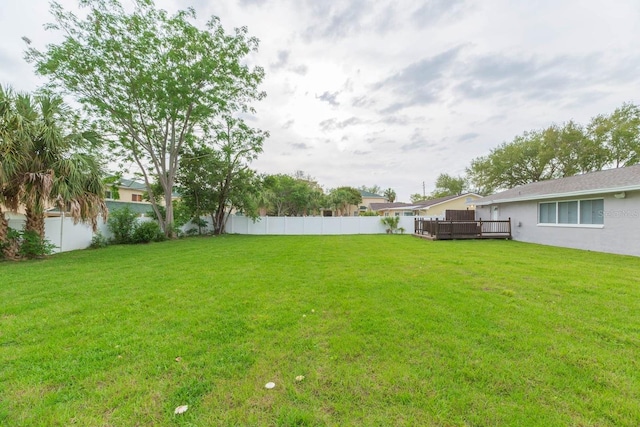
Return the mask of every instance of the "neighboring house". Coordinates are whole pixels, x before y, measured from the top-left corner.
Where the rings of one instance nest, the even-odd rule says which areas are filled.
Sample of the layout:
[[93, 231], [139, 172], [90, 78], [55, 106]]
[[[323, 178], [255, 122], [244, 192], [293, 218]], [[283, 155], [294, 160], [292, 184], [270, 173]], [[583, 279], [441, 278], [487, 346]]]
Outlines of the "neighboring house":
[[435, 217], [444, 218], [446, 210], [475, 210], [475, 201], [483, 197], [474, 193], [466, 193], [461, 195], [448, 196], [416, 203], [415, 216]]
[[146, 184], [123, 178], [116, 184], [117, 188], [117, 198], [112, 190], [108, 189], [105, 192], [105, 200], [118, 200], [122, 202], [144, 203], [151, 204], [143, 200], [144, 194], [146, 191]]
[[[346, 210], [343, 214], [345, 216], [359, 216], [361, 212], [366, 212], [372, 210], [370, 205], [382, 202], [387, 202], [387, 199], [383, 196], [373, 193], [367, 191], [359, 190], [362, 199], [360, 205], [352, 205], [348, 206]], [[328, 209], [324, 209], [322, 213], [323, 216], [331, 216], [336, 215], [336, 212]]]
[[371, 205], [373, 210], [384, 216], [419, 216], [436, 218], [437, 217], [444, 218], [446, 210], [473, 210], [475, 207], [475, 201], [483, 197], [474, 193], [465, 193], [467, 194], [447, 196], [435, 199], [427, 200], [411, 204], [407, 203], [384, 203]]
[[412, 209], [414, 205], [408, 203], [402, 202], [395, 202], [393, 203], [372, 203], [370, 206], [371, 210], [377, 213], [382, 216], [414, 216]]
[[110, 187], [105, 190], [105, 202], [110, 213], [127, 207], [133, 212], [142, 215], [152, 212], [152, 204], [148, 201], [144, 200], [144, 195], [146, 191], [145, 184], [128, 179], [121, 178], [115, 185], [117, 188], [117, 192]]
[[[108, 187], [105, 191], [105, 201], [109, 211], [121, 209], [128, 206], [131, 211], [142, 215], [153, 211], [151, 203], [143, 198], [147, 190], [145, 184], [133, 180], [121, 178], [116, 185], [117, 189], [117, 193]], [[172, 200], [179, 198], [179, 194], [173, 193]], [[158, 204], [165, 205], [164, 198], [162, 198]]]
[[[109, 209], [130, 206], [132, 210], [139, 213], [143, 213], [151, 210], [151, 203], [144, 200], [143, 198], [146, 188], [144, 184], [128, 179], [122, 179], [115, 185], [118, 189], [116, 194], [109, 185], [105, 190], [105, 201]], [[59, 216], [60, 213], [58, 208], [49, 203], [49, 207], [46, 210], [46, 215]], [[21, 205], [16, 213], [24, 217], [24, 207]]]
[[362, 197], [362, 201], [361, 203], [354, 212], [353, 215], [357, 216], [361, 212], [365, 212], [371, 209], [372, 204], [388, 202], [388, 200], [383, 196], [363, 190], [359, 190]]
[[630, 167], [607, 170], [553, 180], [537, 182], [517, 187], [476, 201], [476, 219], [512, 219], [512, 239], [526, 242], [621, 254], [640, 256], [640, 164]]

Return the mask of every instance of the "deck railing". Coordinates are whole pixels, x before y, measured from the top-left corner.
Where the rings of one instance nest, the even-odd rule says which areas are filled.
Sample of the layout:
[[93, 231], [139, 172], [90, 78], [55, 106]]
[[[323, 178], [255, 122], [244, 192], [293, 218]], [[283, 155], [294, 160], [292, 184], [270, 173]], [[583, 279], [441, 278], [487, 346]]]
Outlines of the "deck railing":
[[414, 233], [421, 235], [428, 235], [435, 239], [452, 239], [475, 238], [511, 238], [511, 223], [510, 218], [507, 220], [483, 220], [481, 219], [473, 221], [467, 220], [446, 220], [417, 218], [414, 222]]

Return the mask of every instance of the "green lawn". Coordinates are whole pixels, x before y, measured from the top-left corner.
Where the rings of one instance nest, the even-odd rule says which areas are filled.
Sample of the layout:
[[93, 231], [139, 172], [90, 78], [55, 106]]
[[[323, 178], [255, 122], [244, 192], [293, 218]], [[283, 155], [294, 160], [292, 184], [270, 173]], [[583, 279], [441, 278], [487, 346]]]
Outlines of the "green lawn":
[[[368, 426], [636, 426], [640, 424], [640, 259], [503, 241], [424, 241], [406, 235], [278, 237], [228, 236], [217, 238], [197, 238], [139, 246], [119, 246], [61, 254], [42, 261], [0, 264], [0, 425], [159, 426], [293, 425]], [[173, 415], [178, 405], [190, 405], [186, 414]], [[272, 380], [276, 388], [264, 388]]]

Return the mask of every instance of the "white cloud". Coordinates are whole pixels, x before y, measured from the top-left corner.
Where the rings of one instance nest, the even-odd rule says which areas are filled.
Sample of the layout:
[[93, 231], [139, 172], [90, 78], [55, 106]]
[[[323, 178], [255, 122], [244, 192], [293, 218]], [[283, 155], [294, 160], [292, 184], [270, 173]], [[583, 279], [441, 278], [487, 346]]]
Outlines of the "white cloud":
[[[212, 14], [217, 14], [229, 32], [233, 27], [248, 26], [250, 34], [261, 40], [259, 53], [251, 55], [251, 62], [264, 67], [267, 73], [262, 88], [269, 96], [255, 106], [258, 112], [254, 125], [272, 133], [254, 166], [264, 173], [290, 173], [299, 169], [316, 177], [325, 188], [347, 185], [377, 185], [395, 188], [400, 200], [408, 200], [409, 194], [421, 191], [424, 180], [429, 191], [439, 173], [461, 174], [472, 159], [524, 131], [571, 119], [584, 123], [597, 114], [609, 112], [626, 101], [638, 102], [640, 55], [636, 47], [640, 34], [640, 4], [635, 0], [623, 0], [606, 3], [594, 0], [515, 2], [507, 0], [466, 1], [462, 0], [419, 0], [400, 2], [385, 0], [330, 2], [311, 0], [223, 0], [215, 2], [192, 0], [201, 24]], [[46, 0], [26, 0], [4, 3], [0, 21], [0, 84], [31, 91], [41, 82], [22, 59], [24, 44], [20, 38], [27, 35], [39, 48], [54, 40], [41, 28], [49, 19]], [[190, 4], [181, 0], [157, 0], [159, 6], [175, 11]], [[62, 0], [64, 7], [75, 7], [76, 1]]]

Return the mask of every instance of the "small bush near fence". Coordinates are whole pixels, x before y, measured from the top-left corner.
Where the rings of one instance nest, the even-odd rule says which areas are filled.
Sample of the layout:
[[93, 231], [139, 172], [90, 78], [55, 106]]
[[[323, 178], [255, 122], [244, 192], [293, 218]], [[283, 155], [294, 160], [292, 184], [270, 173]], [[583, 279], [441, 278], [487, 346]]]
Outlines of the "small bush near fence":
[[[56, 246], [47, 240], [40, 237], [38, 233], [32, 230], [26, 231], [20, 231], [10, 228], [8, 228], [7, 241], [0, 244], [0, 258], [4, 256], [9, 259], [29, 259], [40, 258], [51, 254]], [[10, 248], [9, 251], [4, 249]]]
[[102, 233], [98, 231], [92, 238], [90, 246], [90, 248], [95, 249], [102, 248], [108, 246], [109, 242], [109, 239], [102, 234]]
[[113, 243], [120, 244], [132, 243], [132, 237], [136, 222], [137, 214], [129, 209], [129, 207], [124, 207], [126, 208], [115, 210], [110, 213], [108, 221], [108, 229], [113, 235]]
[[[108, 229], [113, 235], [112, 242], [116, 244], [145, 243], [164, 240], [165, 237], [156, 221], [138, 221], [138, 214], [125, 207], [125, 208], [113, 211], [109, 216], [108, 225]], [[96, 241], [96, 247], [100, 247], [101, 241]]]
[[159, 226], [157, 222], [153, 221], [147, 221], [145, 222], [137, 223], [134, 228], [131, 238], [131, 243], [148, 243], [154, 241], [161, 241], [165, 239], [165, 237]]
[[[398, 229], [400, 218], [399, 216], [387, 216], [389, 217], [385, 217], [381, 218], [381, 223], [387, 227], [385, 231], [389, 234], [394, 234]], [[402, 232], [404, 233], [404, 228], [402, 228]]]

